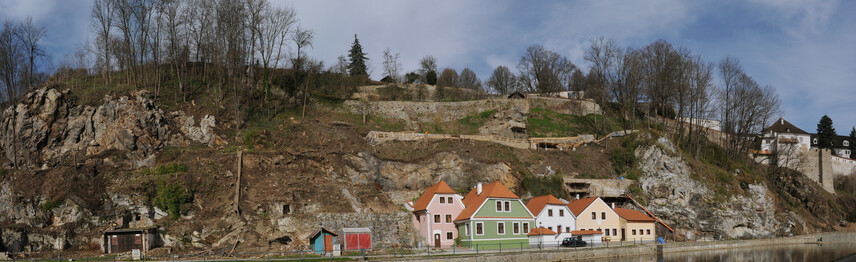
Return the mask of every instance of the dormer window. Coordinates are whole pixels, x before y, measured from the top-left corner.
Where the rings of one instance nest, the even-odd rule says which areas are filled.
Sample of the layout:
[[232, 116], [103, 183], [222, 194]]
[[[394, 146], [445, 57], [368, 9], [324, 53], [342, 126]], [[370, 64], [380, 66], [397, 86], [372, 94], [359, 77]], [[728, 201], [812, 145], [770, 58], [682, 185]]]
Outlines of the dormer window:
[[845, 147], [849, 146], [849, 141], [845, 140], [844, 142], [843, 140], [843, 146], [845, 146]]
[[818, 144], [818, 139], [816, 138], [815, 137], [812, 141], [813, 144]]

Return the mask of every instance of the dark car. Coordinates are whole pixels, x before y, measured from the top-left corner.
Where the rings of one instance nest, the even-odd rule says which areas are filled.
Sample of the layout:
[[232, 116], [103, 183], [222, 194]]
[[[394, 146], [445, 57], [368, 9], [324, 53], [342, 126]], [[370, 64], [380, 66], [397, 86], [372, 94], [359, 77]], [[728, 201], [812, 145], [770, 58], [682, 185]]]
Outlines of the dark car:
[[588, 244], [584, 241], [583, 241], [578, 237], [568, 237], [564, 238], [561, 244], [561, 246], [566, 247], [584, 247]]

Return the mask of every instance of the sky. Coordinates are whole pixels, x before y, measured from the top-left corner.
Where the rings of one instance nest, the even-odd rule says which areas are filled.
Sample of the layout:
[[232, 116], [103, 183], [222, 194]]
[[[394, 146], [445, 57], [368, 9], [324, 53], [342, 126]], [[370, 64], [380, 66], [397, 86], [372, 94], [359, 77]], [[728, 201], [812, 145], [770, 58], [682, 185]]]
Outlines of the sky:
[[[327, 66], [334, 64], [338, 56], [347, 54], [356, 33], [368, 56], [370, 71], [375, 79], [380, 79], [382, 54], [387, 48], [400, 54], [402, 73], [417, 70], [419, 59], [427, 55], [436, 56], [440, 68], [449, 67], [458, 70], [468, 67], [485, 81], [496, 66], [504, 65], [514, 70], [527, 46], [538, 44], [567, 57], [585, 71], [590, 65], [582, 58], [590, 39], [597, 37], [613, 39], [623, 47], [640, 48], [661, 38], [677, 47], [686, 47], [714, 64], [729, 55], [740, 59], [744, 70], [760, 84], [775, 87], [783, 103], [783, 117], [808, 132], [815, 132], [818, 121], [825, 114], [832, 118], [839, 135], [847, 135], [856, 123], [856, 14], [856, 1], [814, 0], [683, 1], [661, 0], [619, 1], [602, 0], [580, 1], [441, 0], [437, 1], [411, 1], [389, 0], [346, 1], [318, 0], [306, 1], [270, 0], [275, 6], [295, 8], [302, 27], [313, 30], [315, 37], [310, 56], [324, 61]], [[48, 32], [44, 44], [55, 60], [71, 54], [75, 48], [92, 37], [89, 25], [90, 0], [0, 0], [0, 20], [32, 17], [36, 23], [44, 25]]]

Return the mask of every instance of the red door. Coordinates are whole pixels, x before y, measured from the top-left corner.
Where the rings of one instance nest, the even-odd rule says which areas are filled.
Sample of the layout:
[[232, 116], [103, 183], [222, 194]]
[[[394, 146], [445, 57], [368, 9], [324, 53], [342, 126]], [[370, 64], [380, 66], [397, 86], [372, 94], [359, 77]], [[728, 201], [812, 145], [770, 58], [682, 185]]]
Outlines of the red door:
[[333, 236], [329, 235], [325, 235], [324, 238], [324, 253], [329, 253], [333, 251], [333, 246], [332, 244], [333, 240]]
[[345, 237], [346, 246], [345, 249], [350, 250], [355, 250], [359, 249], [359, 239], [357, 234], [346, 234]]
[[372, 248], [371, 243], [371, 234], [363, 233], [364, 234], [359, 234], [359, 249], [366, 249], [368, 250]]

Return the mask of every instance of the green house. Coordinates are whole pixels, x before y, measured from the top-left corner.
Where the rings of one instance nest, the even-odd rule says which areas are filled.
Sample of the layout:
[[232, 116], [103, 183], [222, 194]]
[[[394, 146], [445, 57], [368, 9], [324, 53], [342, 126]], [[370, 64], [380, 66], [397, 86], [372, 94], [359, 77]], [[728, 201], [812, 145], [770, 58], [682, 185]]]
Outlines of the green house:
[[479, 184], [468, 193], [462, 201], [466, 207], [454, 221], [458, 230], [461, 246], [482, 249], [512, 249], [524, 247], [528, 247], [529, 243], [528, 234], [530, 229], [534, 228], [534, 217], [517, 195], [497, 181], [486, 185]]

